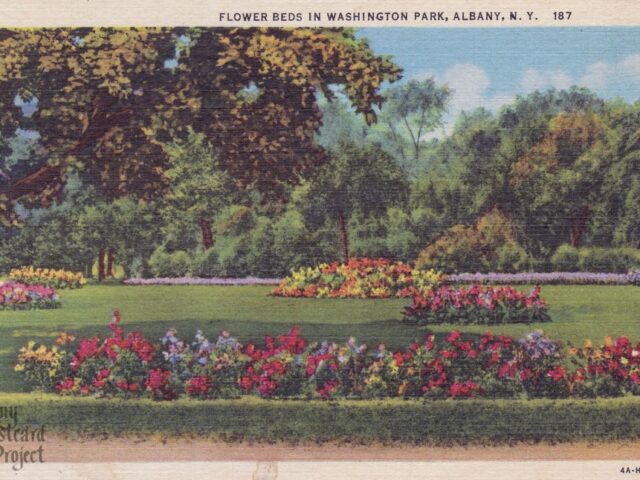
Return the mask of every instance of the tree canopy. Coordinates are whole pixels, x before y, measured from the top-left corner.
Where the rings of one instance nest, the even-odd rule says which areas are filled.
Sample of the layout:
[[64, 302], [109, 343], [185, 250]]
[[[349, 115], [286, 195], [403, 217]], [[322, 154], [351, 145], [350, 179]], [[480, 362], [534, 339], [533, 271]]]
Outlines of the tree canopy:
[[[188, 126], [203, 134], [217, 152], [224, 168], [243, 186], [251, 186], [267, 194], [277, 194], [280, 182], [294, 182], [326, 160], [324, 151], [312, 140], [322, 121], [317, 102], [319, 92], [331, 99], [331, 85], [340, 84], [353, 107], [370, 122], [375, 121], [375, 108], [382, 100], [379, 90], [383, 82], [397, 80], [401, 71], [387, 58], [374, 55], [366, 41], [356, 39], [351, 29], [287, 29], [81, 28], [75, 29], [0, 30], [0, 134], [9, 139], [22, 130], [35, 130], [45, 163], [22, 175], [2, 164], [7, 177], [2, 183], [1, 207], [8, 218], [17, 199], [47, 203], [61, 194], [66, 172], [77, 171], [108, 200], [127, 195], [150, 198], [167, 189], [167, 156], [162, 144], [187, 135]], [[10, 153], [6, 142], [1, 145], [3, 157]]]

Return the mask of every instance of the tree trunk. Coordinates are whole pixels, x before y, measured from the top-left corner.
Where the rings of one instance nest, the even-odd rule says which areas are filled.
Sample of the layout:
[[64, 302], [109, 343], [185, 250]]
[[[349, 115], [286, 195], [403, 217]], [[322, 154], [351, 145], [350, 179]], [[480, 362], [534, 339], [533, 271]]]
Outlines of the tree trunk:
[[345, 218], [341, 211], [338, 215], [338, 224], [340, 236], [343, 258], [344, 263], [349, 263], [349, 244], [348, 233], [346, 225]]
[[107, 262], [106, 273], [106, 277], [112, 277], [114, 276], [113, 271], [113, 265], [115, 257], [115, 253], [113, 249], [114, 248], [108, 248], [107, 253]]
[[213, 239], [211, 222], [206, 219], [200, 219], [199, 224], [201, 229], [202, 241], [203, 248], [206, 250], [214, 246]]
[[98, 281], [103, 281], [105, 277], [105, 265], [104, 261], [105, 257], [105, 249], [101, 247], [99, 251], [98, 258]]
[[588, 221], [590, 216], [591, 210], [590, 206], [584, 205], [580, 210], [575, 219], [574, 218], [569, 230], [570, 238], [570, 244], [574, 247], [578, 247], [583, 236], [586, 230]]

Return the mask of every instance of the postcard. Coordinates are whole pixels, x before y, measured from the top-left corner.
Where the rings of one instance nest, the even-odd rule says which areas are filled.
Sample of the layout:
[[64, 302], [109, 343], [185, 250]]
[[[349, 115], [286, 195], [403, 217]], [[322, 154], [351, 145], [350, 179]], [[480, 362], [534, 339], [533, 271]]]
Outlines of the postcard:
[[369, 2], [164, 1], [30, 0], [20, 5], [0, 1], [0, 454], [0, 478], [36, 479], [207, 478], [255, 479], [632, 478], [640, 474], [640, 13], [633, 1]]

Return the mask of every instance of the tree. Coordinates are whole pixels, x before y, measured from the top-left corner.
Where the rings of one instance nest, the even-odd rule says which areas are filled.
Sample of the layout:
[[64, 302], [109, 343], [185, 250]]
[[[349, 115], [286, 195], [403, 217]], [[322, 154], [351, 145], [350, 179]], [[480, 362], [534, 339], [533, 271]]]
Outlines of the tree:
[[611, 160], [608, 154], [606, 128], [601, 118], [593, 112], [562, 113], [553, 118], [549, 125], [548, 132], [541, 142], [535, 145], [512, 166], [511, 181], [515, 195], [519, 197], [521, 205], [530, 211], [530, 222], [534, 224], [543, 221], [561, 236], [567, 235], [571, 246], [578, 247], [585, 233], [593, 210], [593, 203], [599, 197], [603, 174], [607, 169]]
[[348, 263], [350, 255], [348, 227], [348, 220], [356, 211], [368, 215], [384, 214], [389, 206], [402, 204], [407, 195], [408, 183], [406, 176], [391, 156], [382, 150], [380, 146], [370, 145], [363, 147], [346, 143], [332, 157], [330, 162], [322, 168], [315, 179], [311, 182], [300, 204], [307, 222], [317, 227], [328, 221], [336, 222], [339, 234], [343, 260]]
[[[313, 137], [322, 122], [316, 98], [320, 92], [332, 98], [331, 84], [342, 84], [351, 104], [370, 122], [375, 121], [374, 106], [383, 100], [378, 90], [383, 82], [398, 79], [400, 70], [388, 59], [374, 55], [365, 40], [356, 39], [351, 29], [284, 29], [81, 28], [73, 29], [0, 30], [0, 134], [8, 139], [20, 129], [30, 129], [39, 133], [39, 142], [48, 160], [23, 176], [9, 173], [10, 181], [3, 183], [0, 200], [9, 219], [16, 201], [35, 201], [45, 205], [60, 196], [67, 171], [78, 171], [108, 201], [126, 195], [152, 199], [168, 189], [165, 173], [168, 166], [163, 144], [188, 135], [188, 125], [204, 135], [215, 149], [224, 167], [240, 184], [277, 194], [280, 182], [296, 182], [310, 169], [327, 161], [322, 149], [314, 144]], [[35, 111], [27, 116], [19, 105], [26, 102], [35, 105]]]
[[384, 93], [386, 100], [382, 107], [381, 120], [381, 126], [386, 145], [390, 146], [390, 152], [399, 159], [404, 167], [411, 171], [417, 167], [425, 144], [426, 135], [442, 124], [442, 117], [450, 94], [447, 86], [437, 86], [433, 78], [420, 81], [414, 80], [387, 89]]
[[116, 259], [124, 269], [127, 275], [133, 275], [137, 263], [137, 268], [144, 271], [146, 261], [154, 250], [159, 232], [157, 215], [154, 211], [153, 206], [143, 201], [122, 197], [110, 203], [96, 201], [86, 206], [75, 213], [76, 220], [70, 235], [75, 244], [82, 245], [84, 250], [88, 250], [93, 261], [97, 260], [98, 265], [97, 272], [99, 282], [114, 275], [114, 266]]
[[592, 228], [592, 239], [596, 244], [605, 246], [613, 243], [624, 246], [640, 247], [640, 107], [640, 103], [629, 105], [619, 100], [614, 100], [607, 103], [604, 117], [608, 127], [612, 130], [611, 153], [615, 159], [605, 173], [599, 201], [594, 205]]
[[169, 167], [164, 174], [170, 179], [170, 187], [163, 201], [163, 215], [167, 224], [189, 230], [191, 226], [197, 225], [200, 230], [202, 247], [206, 250], [214, 246], [212, 227], [212, 222], [217, 213], [223, 208], [233, 203], [237, 193], [233, 180], [226, 172], [220, 169], [220, 163], [212, 151], [204, 142], [204, 135], [191, 133], [186, 142], [171, 145], [166, 148], [169, 153]]

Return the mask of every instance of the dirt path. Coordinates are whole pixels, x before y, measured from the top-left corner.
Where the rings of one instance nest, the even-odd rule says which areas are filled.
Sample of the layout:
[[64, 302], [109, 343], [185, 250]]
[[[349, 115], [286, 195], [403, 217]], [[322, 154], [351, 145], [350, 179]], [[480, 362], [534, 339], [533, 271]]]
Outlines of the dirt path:
[[464, 447], [364, 446], [336, 445], [337, 444], [295, 446], [280, 444], [225, 443], [203, 439], [122, 438], [101, 440], [73, 439], [49, 435], [46, 440], [45, 448], [46, 462], [162, 461], [347, 461], [399, 460], [404, 461], [460, 461], [471, 460], [478, 461], [507, 460], [512, 461], [527, 460], [640, 460], [640, 442], [597, 444], [524, 445], [493, 447]]

